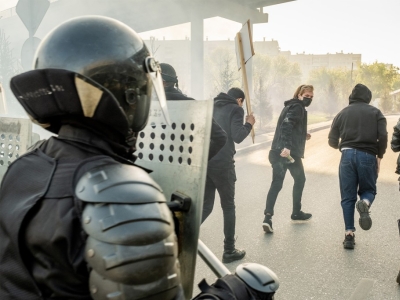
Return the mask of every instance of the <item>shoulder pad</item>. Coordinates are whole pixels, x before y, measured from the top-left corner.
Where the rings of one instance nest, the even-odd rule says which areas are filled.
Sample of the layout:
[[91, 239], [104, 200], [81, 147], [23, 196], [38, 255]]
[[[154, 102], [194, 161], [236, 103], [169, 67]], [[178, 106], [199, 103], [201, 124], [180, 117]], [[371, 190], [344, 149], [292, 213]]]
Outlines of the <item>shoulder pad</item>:
[[166, 200], [159, 185], [149, 176], [147, 172], [140, 168], [135, 166], [125, 165], [116, 162], [96, 166], [83, 174], [77, 181], [75, 188], [75, 194], [78, 199], [85, 202], [100, 203], [143, 203], [166, 202]]

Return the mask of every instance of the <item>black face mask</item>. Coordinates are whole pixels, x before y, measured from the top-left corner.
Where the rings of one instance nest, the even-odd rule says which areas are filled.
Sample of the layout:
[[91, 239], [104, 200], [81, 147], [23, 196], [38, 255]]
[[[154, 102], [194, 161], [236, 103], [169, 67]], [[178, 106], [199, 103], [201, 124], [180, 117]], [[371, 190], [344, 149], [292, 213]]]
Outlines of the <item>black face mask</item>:
[[303, 100], [304, 105], [307, 107], [311, 104], [312, 100], [313, 99], [304, 97]]

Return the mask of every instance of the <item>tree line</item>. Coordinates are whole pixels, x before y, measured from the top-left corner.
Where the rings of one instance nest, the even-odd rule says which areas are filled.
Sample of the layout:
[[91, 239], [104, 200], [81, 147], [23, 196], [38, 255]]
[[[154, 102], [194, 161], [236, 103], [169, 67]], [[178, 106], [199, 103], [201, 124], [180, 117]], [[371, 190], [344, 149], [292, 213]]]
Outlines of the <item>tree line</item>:
[[[333, 117], [337, 112], [348, 104], [348, 98], [354, 85], [358, 83], [363, 83], [371, 89], [373, 96], [372, 104], [378, 106], [384, 113], [400, 113], [400, 96], [390, 95], [394, 91], [400, 89], [400, 76], [398, 67], [378, 62], [370, 64], [362, 64], [354, 68], [356, 70], [323, 68], [315, 69], [310, 72], [306, 80], [302, 79], [303, 75], [299, 65], [290, 61], [284, 56], [270, 56], [257, 53], [252, 60], [252, 107], [260, 127], [269, 126], [274, 114], [279, 113], [285, 100], [291, 99], [294, 91], [298, 85], [305, 83], [314, 85], [315, 89], [314, 101], [308, 111], [322, 113]], [[204, 89], [206, 98], [212, 98], [222, 91], [226, 91], [233, 86], [242, 86], [241, 73], [237, 69], [235, 53], [229, 48], [218, 48], [205, 56], [205, 85]], [[0, 81], [4, 85], [9, 82], [11, 77], [21, 72], [22, 68], [18, 59], [14, 55], [4, 31], [0, 29]]]
[[[318, 68], [311, 71], [304, 81], [299, 64], [291, 62], [286, 56], [272, 56], [257, 54], [253, 57], [252, 68], [252, 82], [253, 88], [252, 107], [260, 127], [275, 125], [270, 123], [274, 115], [280, 112], [284, 101], [291, 99], [297, 86], [303, 83], [313, 85], [315, 89], [315, 94], [313, 103], [308, 110], [312, 112], [325, 114], [329, 117], [333, 116], [348, 104], [348, 98], [355, 84], [362, 83], [369, 87], [373, 96], [371, 104], [377, 106], [385, 113], [400, 113], [400, 96], [394, 97], [391, 93], [396, 90], [400, 89], [400, 77], [399, 68], [395, 66], [378, 62], [356, 66], [351, 70], [343, 68]], [[226, 91], [232, 86], [241, 86], [241, 73], [237, 70], [235, 53], [227, 48], [216, 48], [205, 60], [206, 70], [205, 92], [206, 97], [214, 97], [219, 91]]]

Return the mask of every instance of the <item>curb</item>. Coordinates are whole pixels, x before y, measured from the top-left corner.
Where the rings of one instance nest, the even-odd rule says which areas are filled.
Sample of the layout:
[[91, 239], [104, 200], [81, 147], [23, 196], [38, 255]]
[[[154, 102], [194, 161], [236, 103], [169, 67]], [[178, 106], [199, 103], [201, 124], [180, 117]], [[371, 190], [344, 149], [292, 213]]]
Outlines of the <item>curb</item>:
[[236, 150], [236, 154], [240, 154], [248, 152], [255, 150], [258, 150], [265, 147], [266, 146], [270, 145], [272, 142], [272, 138], [271, 140], [263, 141], [265, 142], [256, 143], [252, 145], [247, 146], [240, 149]]
[[331, 124], [327, 125], [326, 125], [319, 127], [310, 129], [309, 131], [310, 133], [320, 131], [318, 130], [323, 130], [331, 127]]

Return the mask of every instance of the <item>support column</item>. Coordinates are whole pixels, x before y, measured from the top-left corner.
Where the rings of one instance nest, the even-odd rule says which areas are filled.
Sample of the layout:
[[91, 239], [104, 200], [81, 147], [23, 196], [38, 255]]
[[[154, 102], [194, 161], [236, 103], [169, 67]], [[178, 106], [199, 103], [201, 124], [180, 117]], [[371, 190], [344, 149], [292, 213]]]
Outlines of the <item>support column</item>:
[[193, 14], [191, 22], [191, 92], [190, 96], [198, 100], [204, 100], [204, 24], [203, 18]]

